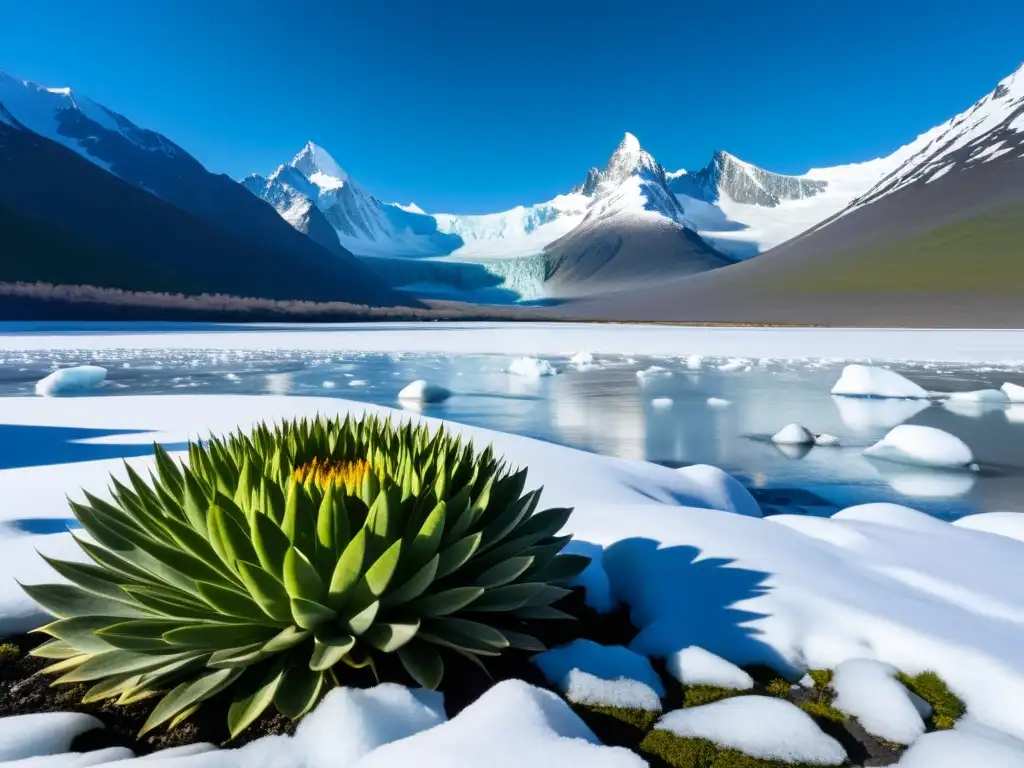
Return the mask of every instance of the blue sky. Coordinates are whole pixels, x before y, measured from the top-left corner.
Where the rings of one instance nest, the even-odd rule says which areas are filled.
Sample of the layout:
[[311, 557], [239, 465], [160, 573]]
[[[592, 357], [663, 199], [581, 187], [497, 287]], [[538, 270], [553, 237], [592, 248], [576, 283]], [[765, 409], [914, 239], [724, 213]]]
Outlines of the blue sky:
[[971, 104], [1022, 63], [1024, 3], [1019, 0], [723, 0], [703, 2], [639, 0], [172, 0], [0, 0], [0, 69], [48, 85], [67, 85], [180, 143], [212, 170], [236, 176], [272, 170], [311, 139], [328, 149], [349, 173], [383, 200], [415, 201], [427, 210], [460, 213], [493, 211], [547, 199], [581, 182], [589, 166], [603, 164], [627, 129], [669, 169], [702, 167], [717, 148], [771, 170], [789, 173], [880, 156]]

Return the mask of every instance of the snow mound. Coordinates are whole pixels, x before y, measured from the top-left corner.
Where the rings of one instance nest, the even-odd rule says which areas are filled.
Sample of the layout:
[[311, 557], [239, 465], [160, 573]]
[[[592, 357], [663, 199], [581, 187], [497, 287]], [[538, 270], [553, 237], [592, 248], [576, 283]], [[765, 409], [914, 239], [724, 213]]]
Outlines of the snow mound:
[[902, 505], [884, 502], [856, 505], [836, 512], [830, 519], [844, 521], [855, 521], [913, 532], [938, 534], [948, 532], [948, 524], [929, 515]]
[[658, 376], [672, 376], [671, 371], [669, 371], [663, 367], [655, 365], [643, 370], [637, 371], [636, 374], [637, 378], [643, 381], [650, 378]]
[[554, 694], [517, 680], [509, 680], [497, 684], [450, 721], [406, 739], [380, 747], [358, 762], [353, 768], [394, 768], [398, 766], [415, 766], [419, 768], [525, 768], [581, 768], [645, 768], [645, 761], [623, 748], [604, 747], [567, 704]]
[[816, 436], [814, 441], [815, 445], [822, 446], [828, 446], [832, 447], [840, 445], [840, 439], [836, 436], [827, 433], [823, 433]]
[[648, 687], [659, 697], [665, 695], [664, 685], [647, 658], [623, 646], [605, 646], [586, 639], [577, 639], [565, 645], [536, 655], [531, 659], [550, 682], [564, 692], [568, 690], [570, 673], [577, 669], [603, 681], [635, 681]]
[[660, 712], [662, 708], [659, 696], [648, 684], [625, 678], [607, 680], [578, 669], [572, 669], [563, 681], [565, 697], [572, 703], [595, 706], [607, 706]]
[[52, 712], [48, 713], [26, 714], [0, 718], [0, 762], [19, 760], [34, 757], [62, 754], [68, 750], [72, 742], [78, 735], [103, 726], [99, 720], [91, 715], [76, 713]]
[[409, 401], [421, 403], [439, 403], [444, 401], [451, 397], [451, 392], [443, 386], [433, 384], [423, 380], [417, 380], [410, 383], [399, 392], [398, 399], [401, 401]]
[[690, 370], [700, 370], [703, 365], [703, 357], [699, 355], [693, 354], [688, 357], [686, 361], [686, 367]]
[[35, 395], [49, 397], [71, 392], [86, 390], [99, 385], [106, 377], [108, 369], [98, 366], [86, 365], [60, 369], [50, 374], [37, 382], [35, 386]]
[[810, 716], [790, 702], [772, 697], [746, 695], [726, 699], [702, 706], [676, 710], [663, 716], [655, 728], [669, 731], [681, 737], [705, 739], [724, 747], [736, 749], [752, 757], [792, 763], [807, 763], [825, 765], [841, 765], [847, 758], [844, 748], [834, 739], [823, 733]]
[[834, 395], [890, 398], [923, 399], [929, 397], [928, 392], [921, 387], [900, 374], [889, 369], [859, 364], [852, 364], [845, 367], [839, 379], [830, 392]]
[[746, 516], [759, 518], [763, 516], [763, 512], [757, 502], [747, 489], [731, 475], [719, 468], [711, 465], [697, 464], [675, 470], [676, 474], [691, 481], [700, 494], [701, 502], [706, 508], [729, 512]]
[[864, 455], [893, 462], [930, 467], [958, 468], [967, 467], [975, 460], [969, 447], [954, 435], [936, 428], [918, 425], [899, 425], [893, 429], [881, 440], [864, 451]]
[[1024, 403], [1024, 386], [1022, 386], [1008, 382], [1007, 382], [1002, 385], [1001, 390], [1010, 402], [1019, 403]]
[[964, 768], [968, 766], [982, 768], [1024, 768], [1024, 748], [1007, 741], [988, 738], [980, 734], [965, 731], [959, 729], [938, 731], [920, 737], [904, 754], [898, 764], [900, 768]]
[[666, 660], [667, 672], [684, 685], [708, 685], [737, 690], [747, 690], [753, 687], [753, 680], [749, 674], [734, 664], [698, 646], [690, 646], [675, 653]]
[[670, 398], [656, 398], [651, 401], [652, 406], [657, 409], [666, 409], [671, 408], [673, 404], [673, 400]]
[[990, 533], [1024, 542], [1024, 514], [1017, 512], [990, 512], [966, 516], [955, 521], [951, 524], [960, 528]]
[[791, 423], [784, 427], [772, 437], [772, 442], [783, 445], [813, 445], [815, 442], [815, 436], [805, 427], [796, 423]]
[[544, 377], [556, 375], [557, 371], [553, 367], [548, 361], [540, 359], [527, 357], [522, 357], [513, 361], [509, 368], [509, 373], [526, 378], [537, 379]]
[[947, 399], [954, 402], [979, 403], [1005, 403], [1010, 400], [1006, 391], [994, 389], [985, 389], [981, 390], [951, 393]]
[[731, 405], [731, 401], [722, 398], [714, 397], [709, 397], [707, 400], [707, 405], [713, 408], [723, 408], [727, 407]]
[[579, 366], [589, 366], [594, 364], [594, 357], [588, 350], [584, 349], [573, 356], [570, 360], [571, 364]]
[[925, 725], [910, 692], [895, 676], [898, 671], [893, 666], [869, 659], [849, 659], [836, 667], [831, 685], [836, 694], [834, 706], [841, 711], [856, 718], [870, 734], [894, 743], [908, 745], [925, 733]]

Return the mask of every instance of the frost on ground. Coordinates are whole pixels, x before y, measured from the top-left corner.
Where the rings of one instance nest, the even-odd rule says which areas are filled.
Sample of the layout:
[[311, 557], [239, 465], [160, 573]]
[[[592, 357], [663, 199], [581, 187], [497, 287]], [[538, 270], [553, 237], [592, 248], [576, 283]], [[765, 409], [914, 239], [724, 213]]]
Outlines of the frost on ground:
[[513, 361], [509, 367], [509, 373], [526, 378], [537, 379], [544, 377], [556, 375], [557, 371], [553, 367], [548, 361], [540, 359], [527, 357], [521, 357]]
[[975, 460], [969, 447], [957, 437], [940, 429], [919, 425], [899, 425], [893, 429], [881, 440], [874, 445], [864, 450], [864, 455], [874, 458], [905, 464], [944, 468], [965, 468]]
[[736, 690], [750, 690], [754, 683], [749, 674], [730, 662], [697, 646], [690, 646], [671, 655], [666, 661], [667, 671], [676, 679], [685, 685], [707, 685]]
[[790, 423], [784, 427], [772, 437], [772, 442], [782, 445], [814, 445], [816, 436], [805, 427], [796, 423]]
[[660, 409], [667, 409], [671, 408], [673, 404], [673, 400], [670, 398], [666, 398], [656, 398], [652, 399], [651, 404], [653, 408]]
[[655, 728], [669, 731], [680, 737], [705, 739], [725, 747], [733, 748], [753, 757], [792, 763], [808, 763], [818, 765], [841, 765], [847, 758], [846, 752], [836, 740], [822, 732], [810, 716], [790, 702], [771, 697], [747, 695], [727, 699], [697, 707], [682, 709], [667, 713], [659, 721]]
[[835, 669], [831, 685], [836, 694], [833, 704], [839, 710], [858, 719], [861, 725], [871, 734], [891, 742], [904, 745], [910, 744], [926, 732], [920, 702], [915, 702], [912, 694], [896, 677], [897, 670], [892, 666], [869, 659], [850, 659], [839, 664]]
[[[666, 659], [696, 645], [736, 665], [764, 664], [796, 680], [808, 669], [832, 669], [848, 659], [873, 658], [913, 675], [932, 669], [967, 706], [971, 719], [1024, 740], [1024, 662], [1020, 641], [1024, 615], [1024, 543], [1010, 536], [951, 524], [899, 505], [881, 504], [849, 508], [828, 519], [788, 514], [763, 518], [755, 499], [732, 478], [713, 467], [674, 470], [652, 464], [594, 455], [538, 441], [447, 422], [480, 446], [490, 444], [514, 466], [529, 467], [528, 488], [544, 487], [543, 507], [576, 507], [564, 532], [601, 557], [584, 576], [589, 600], [622, 603], [639, 632], [627, 647], [645, 657]], [[106, 441], [132, 454], [155, 440], [169, 446], [196, 435], [220, 434], [264, 420], [316, 415], [384, 413], [401, 422], [425, 417], [337, 399], [264, 395], [77, 397], [73, 398], [0, 397], [0, 423], [25, 426], [130, 430]], [[51, 582], [54, 574], [35, 551], [72, 560], [77, 554], [69, 533], [37, 535], [24, 532], [18, 523], [28, 519], [64, 520], [70, 517], [65, 496], [80, 500], [82, 487], [104, 495], [110, 473], [125, 480], [122, 461], [110, 459], [46, 466], [44, 456], [30, 456], [34, 465], [0, 471], [0, 638], [44, 624], [46, 616], [15, 584]], [[465, 754], [485, 765], [509, 743], [509, 753], [550, 766], [515, 740], [540, 733], [579, 765], [607, 757], [611, 765], [643, 765], [632, 754], [584, 745], [568, 746], [545, 725], [521, 727], [520, 714], [490, 709], [492, 721], [511, 725], [496, 747], [474, 737], [469, 726], [439, 726], [407, 740], [379, 748], [368, 756], [382, 765], [418, 764], [418, 746], [432, 749], [436, 766], [447, 743], [428, 741], [428, 735], [444, 729], [469, 739]], [[140, 455], [126, 461], [144, 475], [153, 460]], [[285, 759], [261, 764], [293, 768]], [[25, 451], [33, 452], [38, 441], [26, 441]]]
[[99, 366], [86, 365], [60, 369], [39, 380], [35, 385], [35, 393], [39, 396], [50, 397], [90, 389], [96, 386], [105, 380], [107, 373], [107, 369]]
[[536, 655], [532, 659], [548, 681], [576, 703], [654, 710], [661, 710], [660, 697], [665, 695], [664, 685], [647, 658], [636, 653], [623, 646], [604, 646], [587, 639], [577, 639], [568, 644]]
[[926, 390], [895, 371], [879, 367], [857, 364], [852, 364], [845, 367], [840, 378], [831, 390], [832, 395], [863, 397], [922, 399], [928, 398], [929, 394]]
[[432, 384], [424, 380], [417, 380], [412, 382], [400, 391], [398, 397], [399, 401], [409, 401], [421, 403], [437, 403], [445, 401], [451, 397], [451, 392], [443, 386]]

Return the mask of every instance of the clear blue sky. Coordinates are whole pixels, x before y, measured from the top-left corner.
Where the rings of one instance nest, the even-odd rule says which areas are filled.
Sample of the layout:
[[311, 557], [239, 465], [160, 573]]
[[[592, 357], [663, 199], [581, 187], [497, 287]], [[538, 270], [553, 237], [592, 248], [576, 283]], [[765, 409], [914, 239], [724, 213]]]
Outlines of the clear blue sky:
[[0, 69], [48, 85], [68, 85], [178, 142], [210, 168], [237, 178], [253, 171], [269, 172], [311, 139], [328, 149], [348, 172], [383, 200], [415, 201], [429, 211], [484, 212], [545, 200], [582, 181], [589, 166], [603, 163], [627, 129], [667, 168], [700, 168], [719, 147], [770, 170], [799, 174], [810, 167], [862, 160], [886, 153], [977, 100], [1024, 59], [1024, 3], [1020, 0], [715, 0], [286, 0], [0, 0]]

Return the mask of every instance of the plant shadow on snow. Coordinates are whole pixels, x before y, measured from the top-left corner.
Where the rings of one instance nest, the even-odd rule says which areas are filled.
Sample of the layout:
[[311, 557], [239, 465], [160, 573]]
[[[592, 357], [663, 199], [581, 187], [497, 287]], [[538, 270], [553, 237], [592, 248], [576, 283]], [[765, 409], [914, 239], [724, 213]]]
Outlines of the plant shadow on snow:
[[[97, 460], [147, 456], [153, 453], [152, 443], [129, 444], [121, 443], [89, 443], [83, 441], [115, 436], [145, 434], [153, 430], [137, 429], [127, 430], [15, 425], [0, 424], [0, 470], [83, 462]], [[163, 444], [168, 451], [187, 450], [187, 442]]]

